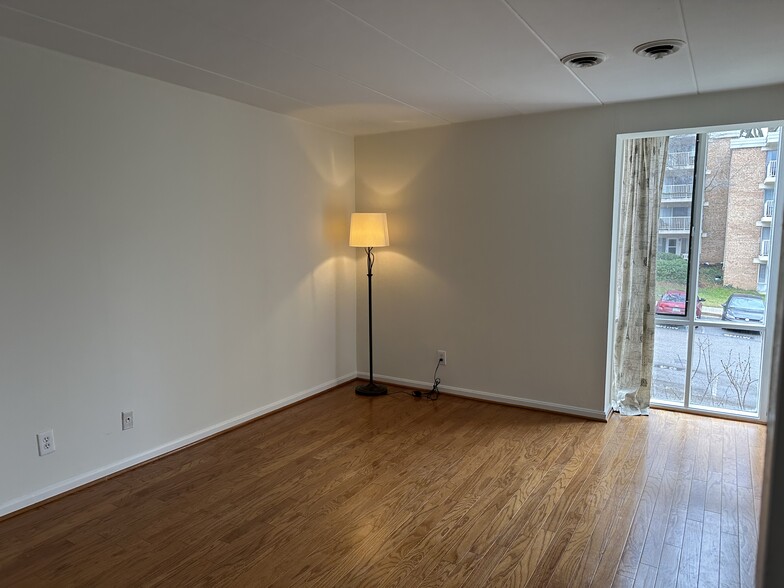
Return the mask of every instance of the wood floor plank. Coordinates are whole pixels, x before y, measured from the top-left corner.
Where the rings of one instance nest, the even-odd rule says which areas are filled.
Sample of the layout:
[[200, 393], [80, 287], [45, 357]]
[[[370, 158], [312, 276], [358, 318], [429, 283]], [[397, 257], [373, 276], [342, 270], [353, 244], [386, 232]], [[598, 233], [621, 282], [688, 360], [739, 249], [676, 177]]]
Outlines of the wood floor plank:
[[720, 556], [719, 585], [723, 588], [740, 588], [740, 560], [738, 536], [733, 534], [727, 534], [722, 532], [720, 538]]
[[721, 513], [722, 509], [722, 475], [718, 472], [709, 472], [706, 484], [705, 491], [704, 509], [716, 513]]
[[663, 547], [661, 556], [658, 567], [655, 584], [655, 588], [672, 588], [676, 586], [681, 552], [681, 548], [666, 543]]
[[640, 564], [635, 579], [633, 586], [635, 588], [654, 588], [658, 569], [646, 564]]
[[737, 485], [737, 452], [734, 431], [737, 426], [732, 421], [724, 421], [722, 424], [722, 447], [723, 451], [722, 458], [722, 483]]
[[693, 472], [693, 478], [707, 483], [707, 475], [709, 470], [711, 451], [711, 421], [708, 419], [703, 419], [698, 424], [698, 436], [696, 448], [695, 465]]
[[765, 449], [764, 442], [760, 441], [761, 432], [757, 429], [762, 429], [762, 427], [755, 427], [748, 430], [749, 436], [749, 444], [753, 491], [756, 499], [761, 499], [764, 474], [764, 461]]
[[683, 538], [687, 516], [687, 511], [680, 508], [672, 508], [669, 515], [664, 541], [665, 545], [670, 545], [680, 548], [683, 542]]
[[635, 579], [621, 574], [617, 574], [614, 579], [612, 583], [612, 588], [633, 588], [635, 581]]
[[707, 588], [717, 586], [719, 582], [720, 554], [721, 524], [721, 515], [706, 510], [703, 522], [698, 586]]
[[751, 455], [748, 439], [748, 426], [736, 427], [733, 429], [735, 438], [736, 453], [737, 486], [745, 488], [753, 488], [752, 476]]
[[678, 569], [677, 588], [693, 588], [698, 585], [703, 531], [703, 523], [687, 518], [684, 532], [683, 545]]
[[[702, 521], [705, 514], [707, 483], [700, 480], [693, 479], [691, 485], [689, 497], [689, 502], [687, 512], [687, 518], [691, 520]], [[720, 510], [720, 484], [718, 488], [719, 495], [718, 500], [718, 504], [714, 507]], [[709, 475], [714, 472], [709, 472]]]
[[758, 532], [758, 522], [754, 507], [753, 489], [738, 487], [738, 520], [739, 566], [740, 570], [739, 577], [740, 584], [745, 588], [750, 588], [754, 586]]
[[650, 476], [644, 487], [632, 522], [630, 531], [619, 566], [619, 573], [635, 578], [639, 564], [653, 512], [656, 499], [661, 483], [661, 478]]
[[435, 403], [400, 394], [370, 399], [356, 396], [350, 384], [50, 503], [0, 522], [0, 585], [19, 586], [251, 586], [520, 586], [753, 586], [765, 436], [765, 427], [653, 409], [649, 417], [612, 417], [607, 424], [444, 396]]
[[641, 556], [641, 563], [654, 567], [658, 566], [665, 540], [666, 531], [671, 508], [677, 476], [677, 471], [668, 470], [664, 473], [657, 497]]
[[723, 424], [714, 420], [711, 423], [711, 430], [709, 436], [709, 450], [707, 471], [712, 472], [721, 473], [723, 468], [723, 445], [724, 441]]
[[723, 534], [737, 535], [739, 522], [738, 503], [738, 487], [730, 483], [722, 484], [721, 521], [721, 530]]

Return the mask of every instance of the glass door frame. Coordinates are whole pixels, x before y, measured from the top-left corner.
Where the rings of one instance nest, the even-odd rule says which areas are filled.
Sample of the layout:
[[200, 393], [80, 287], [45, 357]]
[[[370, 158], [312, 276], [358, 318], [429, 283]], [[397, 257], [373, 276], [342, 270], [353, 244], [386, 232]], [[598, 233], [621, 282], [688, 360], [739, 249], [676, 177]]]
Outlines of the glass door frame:
[[702, 242], [702, 229], [705, 173], [707, 158], [707, 137], [708, 133], [756, 127], [780, 128], [778, 153], [781, 158], [784, 135], [784, 121], [769, 121], [661, 131], [618, 134], [616, 140], [616, 155], [613, 211], [607, 347], [605, 399], [606, 413], [610, 414], [613, 374], [613, 338], [615, 318], [615, 286], [621, 191], [623, 142], [629, 139], [657, 136], [696, 134], [697, 138], [690, 244], [686, 315], [682, 317], [671, 316], [655, 318], [655, 324], [685, 326], [688, 334], [687, 343], [686, 378], [683, 404], [651, 401], [651, 406], [710, 416], [716, 416], [754, 422], [767, 423], [773, 356], [773, 338], [775, 329], [784, 327], [775, 323], [776, 302], [778, 294], [778, 278], [784, 213], [783, 182], [777, 180], [770, 256], [768, 263], [768, 283], [765, 320], [762, 325], [744, 325], [744, 330], [760, 332], [762, 340], [761, 370], [759, 386], [758, 415], [751, 415], [741, 411], [690, 406], [690, 396], [694, 337], [695, 327], [726, 327], [727, 323], [720, 320], [696, 319], [696, 306], [698, 295], [700, 249]]

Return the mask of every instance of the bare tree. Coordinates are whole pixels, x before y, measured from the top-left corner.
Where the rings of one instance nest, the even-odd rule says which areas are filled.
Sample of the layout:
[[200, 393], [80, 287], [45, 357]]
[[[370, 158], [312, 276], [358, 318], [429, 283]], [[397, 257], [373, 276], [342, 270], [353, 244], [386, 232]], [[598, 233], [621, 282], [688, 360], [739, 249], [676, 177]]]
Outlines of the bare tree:
[[695, 380], [694, 376], [704, 364], [706, 377], [705, 385], [697, 402], [704, 402], [709, 393], [713, 399], [717, 396], [717, 388], [718, 380], [722, 372], [714, 370], [711, 351], [712, 344], [708, 336], [696, 337], [695, 343], [698, 351], [696, 355], [696, 364], [693, 368], [692, 375], [692, 385], [694, 386]]
[[751, 350], [749, 346], [746, 359], [742, 359], [739, 352], [737, 355], [737, 359], [733, 361], [733, 353], [730, 349], [727, 362], [721, 361], [723, 369], [731, 386], [737, 397], [738, 408], [741, 410], [745, 409], [746, 401], [752, 386], [758, 382], [758, 379], [752, 377]]

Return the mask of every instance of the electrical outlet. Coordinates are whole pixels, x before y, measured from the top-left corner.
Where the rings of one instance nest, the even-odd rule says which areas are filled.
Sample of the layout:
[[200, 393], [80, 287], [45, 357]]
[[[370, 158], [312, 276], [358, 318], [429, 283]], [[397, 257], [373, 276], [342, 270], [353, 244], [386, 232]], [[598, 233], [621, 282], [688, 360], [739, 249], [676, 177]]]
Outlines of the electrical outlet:
[[438, 350], [437, 352], [439, 364], [441, 365], [445, 365], [447, 364], [446, 357], [446, 351], [442, 350]]
[[54, 452], [56, 448], [54, 443], [53, 430], [50, 430], [36, 434], [37, 440], [39, 456], [43, 456]]
[[127, 412], [122, 412], [122, 430], [132, 429], [134, 425], [133, 415], [133, 411], [129, 411]]

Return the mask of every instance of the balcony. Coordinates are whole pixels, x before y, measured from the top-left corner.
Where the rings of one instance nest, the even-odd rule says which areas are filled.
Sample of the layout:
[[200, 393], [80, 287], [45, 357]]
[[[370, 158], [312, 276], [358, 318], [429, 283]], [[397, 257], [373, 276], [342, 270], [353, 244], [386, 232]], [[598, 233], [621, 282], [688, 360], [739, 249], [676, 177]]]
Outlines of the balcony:
[[770, 239], [764, 239], [760, 241], [759, 257], [754, 257], [753, 262], [756, 264], [767, 264], [769, 260], [770, 248]]
[[671, 184], [662, 186], [662, 199], [667, 201], [678, 200], [689, 201], [692, 199], [693, 189], [693, 184]]
[[777, 173], [777, 160], [772, 160], [767, 163], [766, 174], [764, 184], [766, 187], [774, 184], [776, 179]]
[[766, 200], [763, 204], [763, 210], [762, 217], [759, 223], [758, 222], [758, 226], [768, 226], [772, 221], [774, 214], [774, 200]]
[[667, 167], [672, 168], [689, 168], [694, 166], [695, 160], [695, 153], [688, 151], [683, 151], [681, 152], [672, 152], [668, 153], [667, 162]]
[[770, 248], [770, 239], [763, 239], [760, 243], [760, 253], [758, 258], [753, 261], [761, 263], [767, 263], [769, 258]]
[[689, 233], [691, 224], [690, 221], [690, 217], [686, 216], [675, 216], [671, 217], [659, 217], [659, 233]]

